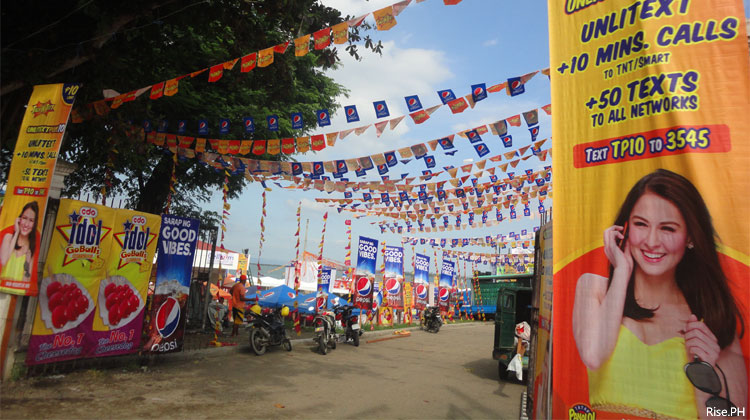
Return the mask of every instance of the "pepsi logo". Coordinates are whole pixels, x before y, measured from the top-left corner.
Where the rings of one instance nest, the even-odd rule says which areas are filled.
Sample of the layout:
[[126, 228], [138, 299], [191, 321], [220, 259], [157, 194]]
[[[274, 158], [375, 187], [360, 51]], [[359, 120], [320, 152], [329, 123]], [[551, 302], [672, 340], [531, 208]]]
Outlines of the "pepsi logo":
[[478, 145], [477, 150], [481, 152], [482, 151], [483, 151], [485, 147], [482, 145]]
[[480, 87], [478, 87], [474, 89], [473, 94], [476, 96], [478, 96], [482, 94], [483, 93], [483, 89]]
[[345, 163], [344, 162], [340, 162], [338, 165], [339, 168], [342, 169], [345, 167]]
[[448, 301], [450, 294], [450, 290], [447, 288], [441, 288], [439, 294], [439, 299], [444, 302]]
[[426, 299], [428, 291], [427, 287], [423, 284], [418, 284], [416, 290], [417, 297], [420, 299]]
[[397, 279], [393, 278], [388, 278], [385, 283], [385, 287], [389, 295], [398, 295], [401, 291], [401, 285], [399, 281]]
[[377, 109], [379, 112], [384, 110], [385, 106], [382, 104], [378, 104], [377, 107]]
[[205, 122], [201, 122], [199, 125], [200, 128], [205, 128], [207, 124]]
[[416, 99], [412, 98], [410, 100], [409, 98], [408, 105], [413, 106], [417, 104], [417, 103]]
[[276, 118], [269, 118], [269, 124], [274, 125], [272, 124], [276, 124]]
[[270, 291], [272, 292], [268, 292], [264, 294], [263, 294], [261, 298], [265, 299], [266, 298], [272, 297], [275, 293], [274, 291]]
[[245, 126], [248, 127], [252, 126], [252, 121], [248, 120], [246, 121], [245, 122]]
[[291, 292], [287, 292], [288, 297], [293, 299], [295, 298], [295, 294]]
[[319, 170], [323, 167], [319, 164], [316, 164], [315, 167], [316, 170]]
[[294, 122], [299, 122], [301, 121], [301, 117], [299, 115], [295, 115], [293, 119]]
[[518, 80], [516, 80], [511, 83], [511, 87], [514, 89], [517, 89], [521, 84], [522, 83]]
[[352, 108], [351, 108], [347, 110], [347, 115], [352, 116], [354, 115], [356, 111]]
[[372, 287], [371, 283], [368, 278], [364, 277], [360, 277], [357, 282], [356, 287], [357, 285], [356, 291], [359, 296], [369, 296], [372, 291]]
[[178, 123], [178, 127], [181, 128], [185, 127], [185, 122], [182, 122], [182, 121]]
[[538, 128], [533, 128], [532, 131], [532, 133], [536, 135], [537, 133], [538, 135], [538, 130], [539, 132]]
[[325, 305], [325, 297], [318, 297], [316, 300], [316, 306], [318, 309], [322, 309]]
[[179, 324], [180, 316], [180, 307], [178, 302], [175, 298], [169, 297], [159, 308], [156, 315], [156, 324], [157, 330], [161, 337], [166, 338], [172, 335], [176, 330]]
[[428, 163], [432, 163], [434, 159], [432, 158], [428, 158], [427, 161]]
[[387, 161], [391, 162], [395, 160], [395, 157], [391, 155], [388, 155], [387, 157], [386, 155]]
[[222, 121], [221, 126], [223, 128], [229, 127], [228, 126], [228, 122], [226, 121]]
[[446, 98], [448, 98], [450, 96], [450, 92], [446, 91], [442, 92], [441, 93], [441, 97]]
[[327, 114], [325, 112], [321, 112], [319, 115], [319, 119], [322, 119], [320, 120], [327, 118]]

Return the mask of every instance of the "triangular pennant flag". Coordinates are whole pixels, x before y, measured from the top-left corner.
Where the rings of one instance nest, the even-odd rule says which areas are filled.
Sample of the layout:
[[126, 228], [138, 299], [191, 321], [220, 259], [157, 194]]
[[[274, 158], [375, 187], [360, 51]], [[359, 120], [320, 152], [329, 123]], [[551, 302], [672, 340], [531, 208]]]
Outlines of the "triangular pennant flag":
[[411, 0], [405, 0], [397, 3], [393, 4], [393, 14], [394, 16], [398, 16], [411, 2]]
[[380, 137], [385, 127], [388, 123], [388, 121], [384, 121], [376, 123], [375, 122], [376, 136], [379, 137]]
[[406, 117], [402, 115], [402, 116], [395, 118], [390, 120], [390, 129], [392, 130]]
[[349, 27], [357, 27], [361, 25], [366, 17], [369, 15], [365, 14], [358, 17], [348, 20], [347, 23]]
[[339, 132], [339, 139], [343, 139], [344, 138], [354, 131], [356, 129], [350, 129], [346, 130]]
[[510, 162], [509, 162], [511, 166], [511, 167], [515, 168], [518, 164], [520, 161], [520, 159], [515, 159], [517, 160], [514, 160]]
[[358, 135], [358, 136], [363, 134], [371, 125], [372, 124], [360, 127], [359, 127], [355, 129], [355, 134]]
[[435, 151], [437, 147], [438, 143], [438, 140], [436, 139], [428, 142], [429, 148], [430, 146], [431, 151]]
[[551, 104], [548, 104], [542, 107], [543, 111], [544, 110], [547, 115], [551, 115]]
[[502, 83], [494, 85], [488, 88], [487, 89], [488, 92], [495, 93], [499, 92], [503, 90], [507, 87], [507, 82], [502, 82]]

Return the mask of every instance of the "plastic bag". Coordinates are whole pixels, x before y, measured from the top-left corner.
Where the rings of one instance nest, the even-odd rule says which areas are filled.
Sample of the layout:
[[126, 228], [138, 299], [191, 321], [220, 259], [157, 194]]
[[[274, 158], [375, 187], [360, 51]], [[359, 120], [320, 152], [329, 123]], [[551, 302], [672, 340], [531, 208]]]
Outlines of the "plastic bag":
[[515, 354], [515, 355], [510, 362], [508, 366], [507, 370], [515, 372], [517, 378], [520, 382], [522, 380], [523, 372], [523, 365], [520, 354]]
[[530, 325], [525, 321], [522, 322], [517, 324], [516, 323], [515, 332], [516, 337], [520, 337], [523, 340], [529, 341], [530, 339]]

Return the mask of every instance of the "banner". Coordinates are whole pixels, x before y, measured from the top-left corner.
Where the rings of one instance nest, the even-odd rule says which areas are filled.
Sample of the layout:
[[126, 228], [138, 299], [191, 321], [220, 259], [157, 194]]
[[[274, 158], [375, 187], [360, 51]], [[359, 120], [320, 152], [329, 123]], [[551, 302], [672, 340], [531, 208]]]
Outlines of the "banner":
[[538, 284], [539, 289], [532, 292], [537, 294], [537, 301], [539, 306], [536, 344], [535, 357], [533, 376], [533, 398], [534, 406], [531, 418], [551, 418], [549, 402], [551, 379], [552, 356], [551, 351], [552, 343], [550, 333], [552, 329], [552, 294], [553, 288], [552, 265], [553, 248], [552, 237], [552, 223], [547, 223], [540, 228], [539, 235], [539, 245], [541, 252], [541, 261], [537, 267], [540, 278]]
[[38, 305], [27, 352], [27, 364], [39, 364], [85, 357], [95, 357], [136, 352], [140, 346], [145, 301], [160, 222], [158, 216], [126, 210], [117, 210], [94, 204], [64, 198], [60, 203], [45, 268], [46, 277], [41, 280]]
[[360, 236], [358, 248], [358, 254], [356, 270], [353, 279], [353, 283], [355, 287], [354, 296], [354, 306], [361, 309], [371, 310], [373, 301], [373, 293], [375, 285], [375, 269], [378, 250], [378, 241], [370, 238]]
[[162, 353], [182, 351], [187, 299], [189, 295], [190, 283], [200, 221], [195, 219], [163, 214], [159, 239], [155, 286], [153, 297], [144, 324], [144, 335], [146, 341], [142, 348], [143, 352]]
[[415, 299], [415, 308], [422, 310], [428, 305], [429, 277], [429, 269], [430, 257], [417, 253], [415, 257], [414, 279]]
[[6, 188], [6, 193], [0, 211], [0, 292], [12, 294], [34, 296], [38, 294], [38, 265], [40, 238], [49, 190], [59, 150], [73, 102], [80, 85], [73, 84], [35, 85], [32, 94], [27, 105], [12, 158]]
[[438, 303], [441, 311], [447, 311], [449, 308], [449, 304], [453, 286], [454, 288], [453, 279], [455, 267], [455, 263], [447, 260], [443, 260], [438, 285]]
[[403, 286], [404, 286], [403, 263], [404, 252], [402, 247], [386, 246], [384, 256], [385, 262], [384, 283], [385, 299], [388, 307], [395, 309], [404, 309]]
[[[745, 13], [740, 0], [634, 2], [629, 0], [549, 2], [552, 104], [557, 113], [553, 123], [553, 160], [555, 184], [565, 186], [554, 196], [554, 305], [552, 418], [702, 418], [721, 414], [712, 409], [719, 404], [747, 411], [750, 340], [747, 303], [750, 299], [750, 164], [750, 78]], [[696, 386], [716, 391], [714, 396], [698, 390]], [[734, 411], [727, 415], [748, 415]]]
[[330, 293], [330, 289], [331, 285], [330, 286], [332, 275], [332, 269], [329, 267], [321, 266], [320, 271], [321, 269], [320, 281], [317, 286], [318, 292], [325, 292], [326, 294]]

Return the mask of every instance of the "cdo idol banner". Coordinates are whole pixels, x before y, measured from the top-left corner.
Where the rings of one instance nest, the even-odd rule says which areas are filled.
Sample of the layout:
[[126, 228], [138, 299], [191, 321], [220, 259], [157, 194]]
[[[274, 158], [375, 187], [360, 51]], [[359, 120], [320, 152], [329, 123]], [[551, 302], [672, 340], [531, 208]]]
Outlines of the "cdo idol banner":
[[50, 185], [55, 168], [57, 156], [74, 100], [80, 86], [71, 84], [34, 85], [32, 94], [25, 111], [12, 159], [7, 181], [6, 192], [0, 213], [0, 292], [19, 295], [37, 296], [38, 292], [38, 265], [40, 238]]
[[430, 257], [417, 253], [415, 257], [414, 289], [415, 293], [415, 308], [420, 310], [425, 308], [428, 304], [429, 296], [429, 269]]
[[358, 248], [358, 254], [356, 270], [353, 279], [353, 283], [355, 287], [354, 294], [354, 306], [361, 309], [371, 310], [373, 305], [373, 294], [375, 282], [375, 269], [378, 250], [378, 241], [370, 238], [360, 236]]
[[186, 320], [186, 307], [190, 286], [193, 262], [199, 229], [200, 220], [164, 214], [161, 217], [161, 228], [158, 243], [158, 252], [154, 295], [144, 323], [146, 341], [142, 348], [142, 352], [164, 353], [181, 351], [183, 346], [184, 328]]
[[402, 247], [398, 247], [386, 246], [384, 256], [385, 260], [384, 283], [384, 290], [385, 304], [392, 309], [404, 309], [403, 294], [403, 284], [404, 280], [403, 271], [403, 261], [404, 253]]
[[80, 201], [63, 199], [60, 204], [44, 271], [46, 275], [40, 283], [39, 300], [27, 354], [27, 364], [31, 365], [87, 357], [95, 357], [131, 353], [139, 350], [143, 321], [143, 311], [160, 222], [159, 216], [126, 210], [118, 210]]
[[441, 311], [447, 311], [449, 308], [450, 299], [453, 286], [453, 279], [455, 267], [455, 263], [453, 261], [443, 260], [439, 279], [438, 298], [438, 303]]
[[748, 67], [748, 42], [743, 4], [740, 0], [608, 1], [567, 1], [549, 1], [552, 94], [554, 184], [565, 188], [555, 194], [553, 275], [554, 299], [552, 418], [701, 418], [719, 414], [714, 408], [726, 406], [728, 416], [748, 415], [728, 408], [747, 409], [750, 344], [748, 305], [750, 301], [750, 177], [750, 71]]

